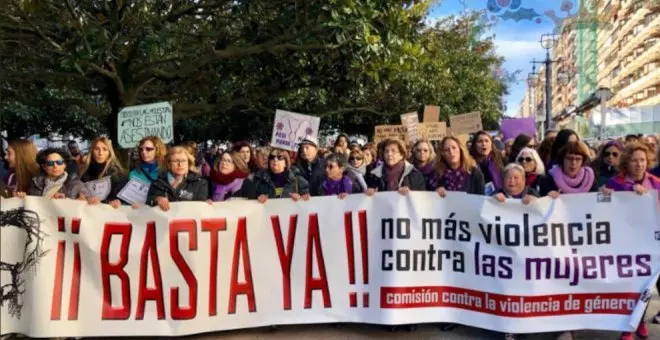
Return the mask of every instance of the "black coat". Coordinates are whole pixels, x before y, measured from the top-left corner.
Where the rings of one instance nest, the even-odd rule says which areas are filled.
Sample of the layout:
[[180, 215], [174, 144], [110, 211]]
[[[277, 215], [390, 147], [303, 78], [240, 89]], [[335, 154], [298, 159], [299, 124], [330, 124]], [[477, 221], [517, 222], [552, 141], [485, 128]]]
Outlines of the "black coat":
[[[119, 193], [127, 183], [128, 179], [127, 175], [121, 173], [119, 169], [115, 167], [109, 167], [106, 172], [104, 177], [110, 177], [111, 190], [106, 199], [101, 202], [108, 203], [118, 198], [117, 196]], [[93, 181], [100, 179], [101, 178], [93, 178], [88, 169], [81, 177], [81, 181], [85, 183]]]
[[146, 203], [152, 206], [157, 205], [156, 197], [166, 197], [170, 202], [193, 201], [206, 201], [209, 197], [208, 189], [209, 190], [208, 182], [198, 174], [194, 173], [189, 173], [183, 182], [177, 188], [173, 188], [170, 184], [167, 177], [167, 173], [164, 173], [150, 186]]
[[302, 195], [310, 193], [310, 187], [308, 181], [294, 168], [290, 168], [288, 180], [285, 184], [281, 196], [277, 196], [275, 184], [272, 180], [270, 170], [261, 170], [255, 173], [253, 178], [256, 198], [262, 195], [266, 195], [270, 198], [288, 198], [293, 192]]
[[296, 162], [293, 167], [301, 177], [302, 176], [309, 185], [310, 191], [309, 193], [313, 196], [323, 196], [323, 193], [321, 189], [322, 184], [325, 177], [325, 161], [320, 157], [318, 155], [312, 163], [305, 161], [299, 152]]
[[[413, 165], [407, 162], [405, 162], [403, 174], [399, 181], [399, 187], [407, 187], [411, 190], [416, 191], [426, 191], [426, 185], [423, 174], [413, 167]], [[366, 181], [368, 188], [373, 188], [380, 192], [387, 191], [387, 182], [384, 176], [384, 169], [385, 165], [380, 165], [367, 174]]]
[[[557, 191], [561, 192], [555, 182], [551, 175], [543, 175], [539, 181], [539, 193], [541, 197], [547, 196], [549, 192], [553, 191]], [[594, 179], [593, 183], [591, 187], [588, 192], [597, 192], [599, 188], [597, 179]]]
[[[67, 178], [58, 192], [64, 194], [66, 198], [73, 199], [78, 199], [80, 194], [81, 193], [86, 193], [84, 185], [76, 173], [67, 173]], [[46, 188], [46, 182], [47, 176], [43, 173], [34, 177], [33, 177], [27, 192], [27, 195], [34, 196], [43, 196]]]

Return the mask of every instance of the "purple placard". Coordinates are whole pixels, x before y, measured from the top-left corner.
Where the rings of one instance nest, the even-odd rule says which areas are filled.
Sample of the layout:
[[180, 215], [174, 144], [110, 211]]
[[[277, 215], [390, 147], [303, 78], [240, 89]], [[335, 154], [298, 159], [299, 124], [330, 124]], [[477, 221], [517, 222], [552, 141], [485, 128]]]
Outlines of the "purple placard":
[[536, 130], [535, 121], [533, 117], [526, 118], [510, 119], [505, 119], [501, 121], [500, 129], [503, 135], [505, 141], [509, 139], [514, 139], [520, 134], [525, 134], [532, 137], [536, 137]]

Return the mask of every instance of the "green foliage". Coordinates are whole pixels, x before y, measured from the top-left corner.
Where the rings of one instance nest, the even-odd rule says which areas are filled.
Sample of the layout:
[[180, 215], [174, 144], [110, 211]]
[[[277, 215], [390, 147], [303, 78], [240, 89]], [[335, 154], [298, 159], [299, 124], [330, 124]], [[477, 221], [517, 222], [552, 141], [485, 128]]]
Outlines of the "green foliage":
[[[480, 27], [475, 16], [448, 19], [432, 27], [426, 27], [423, 20], [430, 6], [431, 0], [257, 0], [249, 1], [211, 0], [131, 1], [11, 0], [0, 16], [0, 64], [7, 73], [1, 80], [2, 112], [9, 112], [24, 125], [46, 130], [101, 129], [90, 122], [99, 120], [113, 137], [116, 132], [116, 113], [125, 106], [162, 101], [174, 102], [177, 139], [222, 139], [269, 138], [275, 108], [323, 116], [323, 127], [340, 129], [352, 133], [372, 133], [374, 124], [398, 121], [399, 114], [420, 108], [425, 104], [440, 104], [442, 116], [480, 110], [488, 127], [495, 125], [502, 110], [501, 97], [506, 91], [505, 84], [492, 76], [491, 70], [502, 63], [494, 54], [492, 42], [482, 36], [488, 28]], [[74, 120], [84, 124], [82, 128], [66, 120], [73, 105], [84, 113], [92, 120]], [[53, 112], [61, 112], [63, 119], [40, 125], [34, 120], [49, 120]], [[3, 128], [14, 129], [4, 117]]]

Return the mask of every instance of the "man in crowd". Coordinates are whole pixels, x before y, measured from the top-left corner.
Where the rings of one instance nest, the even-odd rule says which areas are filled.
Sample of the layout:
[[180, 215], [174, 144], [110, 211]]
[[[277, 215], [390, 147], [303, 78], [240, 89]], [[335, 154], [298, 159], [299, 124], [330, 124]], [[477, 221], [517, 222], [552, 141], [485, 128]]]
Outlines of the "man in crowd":
[[71, 160], [76, 163], [75, 164], [77, 169], [81, 169], [84, 167], [85, 161], [85, 156], [82, 154], [78, 144], [76, 141], [70, 140], [72, 141], [69, 141], [67, 146], [68, 146], [69, 153], [71, 154]]
[[296, 170], [309, 182], [310, 190], [310, 194], [313, 196], [322, 196], [322, 192], [320, 192], [325, 173], [325, 164], [322, 158], [318, 154], [318, 141], [316, 137], [309, 135], [300, 143], [297, 159], [295, 165]]

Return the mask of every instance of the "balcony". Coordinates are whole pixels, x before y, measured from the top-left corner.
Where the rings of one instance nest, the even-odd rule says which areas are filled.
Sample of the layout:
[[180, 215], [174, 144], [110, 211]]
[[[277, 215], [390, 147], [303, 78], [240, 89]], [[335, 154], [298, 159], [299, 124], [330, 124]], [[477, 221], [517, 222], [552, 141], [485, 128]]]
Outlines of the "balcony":
[[628, 76], [638, 70], [646, 64], [653, 61], [657, 59], [660, 54], [660, 38], [655, 37], [653, 38], [649, 38], [644, 44], [644, 50], [636, 56], [633, 54], [628, 56], [622, 64], [622, 70], [618, 77], [614, 79], [615, 82]]
[[642, 72], [638, 73], [637, 77], [630, 77], [621, 82], [622, 89], [617, 92], [613, 98], [612, 97], [613, 103], [629, 97], [636, 93], [641, 89], [644, 89], [655, 84], [660, 77], [660, 67], [651, 70], [646, 71], [648, 72]]
[[[626, 20], [623, 21], [626, 23], [622, 25], [620, 29], [620, 36], [624, 36], [628, 35], [631, 31], [649, 12], [648, 10], [641, 10], [636, 12], [630, 17]], [[628, 15], [623, 15], [622, 18], [626, 17]]]
[[637, 34], [630, 37], [623, 45], [623, 41], [619, 53], [621, 55], [627, 55], [631, 53], [633, 49], [637, 48], [639, 43], [645, 41], [650, 37], [654, 37], [660, 33], [660, 16], [656, 16], [649, 24], [644, 25], [644, 28]]
[[599, 11], [599, 15], [603, 20], [608, 21], [616, 14], [620, 7], [619, 5], [619, 1], [617, 0], [608, 0], [605, 5], [601, 11]]

